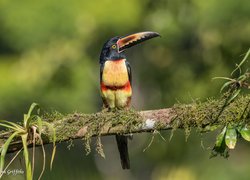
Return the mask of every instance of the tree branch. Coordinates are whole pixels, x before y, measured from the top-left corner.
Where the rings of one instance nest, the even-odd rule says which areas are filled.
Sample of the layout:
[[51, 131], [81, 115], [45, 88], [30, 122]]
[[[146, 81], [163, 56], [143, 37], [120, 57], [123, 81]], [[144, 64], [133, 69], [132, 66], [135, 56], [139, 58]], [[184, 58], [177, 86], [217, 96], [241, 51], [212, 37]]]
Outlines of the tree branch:
[[[203, 132], [211, 131], [217, 128], [229, 124], [245, 124], [249, 122], [250, 118], [250, 95], [241, 96], [231, 103], [225, 105], [227, 98], [225, 94], [220, 100], [208, 100], [202, 103], [200, 102], [194, 102], [190, 104], [178, 104], [170, 108], [155, 110], [142, 111], [138, 112], [133, 110], [117, 110], [109, 112], [108, 111], [104, 111], [92, 114], [86, 114], [76, 113], [65, 115], [56, 112], [51, 114], [47, 114], [42, 118], [53, 125], [56, 131], [56, 143], [73, 139], [82, 139], [87, 140], [94, 136], [104, 136], [109, 135], [130, 133], [151, 132], [155, 130], [161, 130], [182, 128], [187, 132], [194, 127], [198, 128], [198, 131]], [[42, 132], [43, 143], [46, 144], [53, 143], [53, 138], [52, 134], [48, 129], [44, 128]], [[8, 152], [13, 152], [22, 148], [22, 144], [20, 139], [16, 138], [9, 147]], [[2, 131], [0, 134], [0, 146], [2, 146], [9, 136], [12, 131]], [[28, 144], [32, 145], [32, 137]], [[38, 141], [36, 145], [40, 145]]]

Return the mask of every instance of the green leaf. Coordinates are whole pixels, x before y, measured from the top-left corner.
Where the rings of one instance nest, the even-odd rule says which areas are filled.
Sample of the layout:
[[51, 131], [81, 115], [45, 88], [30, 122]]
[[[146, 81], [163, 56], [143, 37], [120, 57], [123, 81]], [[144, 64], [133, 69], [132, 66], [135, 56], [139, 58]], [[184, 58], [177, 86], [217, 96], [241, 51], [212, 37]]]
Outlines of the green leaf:
[[234, 149], [237, 141], [237, 133], [235, 128], [228, 128], [226, 132], [225, 141], [225, 142], [229, 149]]
[[23, 131], [23, 130], [22, 126], [19, 125], [13, 122], [4, 120], [0, 120], [0, 126], [2, 126], [6, 128], [9, 128], [15, 131], [21, 131], [19, 132]]
[[18, 124], [10, 121], [4, 120], [0, 120], [1, 123], [3, 123], [11, 125], [17, 128], [21, 128], [23, 127]]
[[33, 111], [37, 106], [39, 110], [39, 105], [36, 103], [32, 103], [32, 104], [29, 109], [27, 116], [30, 117]]
[[236, 81], [229, 81], [225, 83], [224, 84], [221, 88], [220, 91], [221, 93], [224, 89], [225, 88], [231, 84], [232, 84]]
[[38, 114], [40, 110], [40, 109], [38, 104], [36, 103], [32, 103], [32, 104], [29, 109], [28, 114], [25, 114], [24, 117], [24, 127], [28, 128], [29, 124], [29, 122], [30, 122], [32, 118], [31, 119], [31, 115], [33, 111], [37, 106], [38, 110]]
[[246, 61], [250, 54], [250, 47], [243, 59], [240, 63], [241, 64], [237, 65], [237, 67], [232, 71], [231, 75], [233, 75], [236, 70], [239, 69], [240, 71], [240, 68], [245, 61]]
[[244, 127], [239, 131], [241, 135], [245, 140], [250, 141], [250, 129], [246, 128], [248, 127], [246, 126]]
[[226, 125], [218, 136], [217, 136], [215, 145], [216, 147], [220, 147], [224, 139], [227, 128]]
[[238, 81], [243, 82], [241, 81], [245, 81], [248, 77], [247, 74], [245, 74], [241, 75], [239, 78], [238, 76]]
[[18, 134], [18, 132], [14, 132], [7, 140], [2, 147], [1, 153], [0, 168], [0, 172], [2, 172], [4, 167], [4, 162], [5, 156], [7, 152], [9, 145], [14, 137]]
[[0, 126], [11, 129], [15, 131], [18, 130], [16, 128], [10, 125], [4, 123], [0, 123]]
[[226, 77], [215, 77], [213, 78], [212, 79], [212, 80], [219, 79], [227, 80], [232, 81], [234, 81], [234, 79]]
[[26, 171], [26, 179], [28, 180], [32, 180], [32, 173], [31, 164], [29, 160], [29, 156], [27, 144], [27, 140], [28, 134], [26, 134], [28, 133], [24, 134], [21, 136], [22, 140], [23, 146], [24, 151], [23, 152], [25, 161]]
[[222, 130], [220, 134], [217, 136], [215, 145], [212, 150], [210, 154], [210, 158], [216, 157], [218, 154], [224, 157], [225, 158], [227, 158], [229, 155], [227, 147], [225, 143], [225, 135], [227, 128], [227, 126], [225, 126]]

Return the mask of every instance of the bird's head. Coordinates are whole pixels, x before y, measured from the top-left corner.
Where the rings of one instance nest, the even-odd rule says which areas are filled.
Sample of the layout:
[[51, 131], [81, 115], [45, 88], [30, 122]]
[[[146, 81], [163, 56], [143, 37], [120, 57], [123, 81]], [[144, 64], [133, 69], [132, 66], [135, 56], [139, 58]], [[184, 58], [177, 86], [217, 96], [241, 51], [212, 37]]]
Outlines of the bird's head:
[[100, 62], [101, 64], [108, 60], [116, 60], [123, 59], [125, 58], [124, 51], [126, 49], [142, 42], [161, 35], [155, 32], [139, 32], [141, 33], [137, 33], [126, 36], [120, 37], [114, 37], [107, 41], [104, 45], [101, 52], [100, 58]]

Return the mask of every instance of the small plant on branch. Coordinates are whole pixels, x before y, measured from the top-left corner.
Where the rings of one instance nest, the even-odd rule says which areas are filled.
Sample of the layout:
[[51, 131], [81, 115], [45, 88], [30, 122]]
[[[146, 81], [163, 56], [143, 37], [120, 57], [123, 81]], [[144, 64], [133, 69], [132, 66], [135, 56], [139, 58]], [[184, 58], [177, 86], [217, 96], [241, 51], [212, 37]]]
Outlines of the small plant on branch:
[[[3, 145], [0, 150], [1, 154], [0, 167], [0, 178], [2, 177], [5, 171], [18, 155], [21, 151], [22, 149], [23, 151], [23, 155], [25, 160], [26, 174], [26, 178], [27, 180], [31, 180], [33, 179], [35, 162], [35, 148], [36, 142], [40, 144], [42, 148], [43, 154], [43, 167], [38, 179], [41, 179], [43, 173], [45, 169], [45, 160], [46, 156], [42, 138], [41, 137], [41, 133], [44, 127], [48, 128], [49, 130], [53, 135], [53, 150], [50, 164], [52, 169], [52, 165], [55, 154], [56, 148], [55, 144], [56, 140], [56, 135], [54, 127], [49, 123], [45, 121], [43, 121], [41, 117], [39, 115], [40, 111], [40, 107], [35, 103], [33, 103], [29, 109], [28, 113], [24, 115], [23, 121], [23, 125], [22, 126], [16, 123], [4, 120], [0, 120], [0, 126], [10, 129], [12, 133]], [[17, 153], [12, 159], [8, 165], [7, 165], [4, 170], [5, 157], [8, 150], [8, 148], [11, 144], [12, 140], [19, 137], [20, 139], [21, 137], [23, 148], [17, 152]], [[33, 146], [32, 165], [29, 158], [28, 146], [28, 142], [33, 142]], [[36, 114], [33, 114], [35, 110], [36, 110]]]
[[[220, 133], [218, 135], [216, 139], [216, 142], [212, 151], [210, 157], [214, 157], [218, 155], [220, 155], [226, 158], [229, 156], [229, 149], [233, 149], [235, 148], [238, 137], [242, 137], [244, 139], [248, 141], [250, 141], [250, 127], [249, 122], [243, 121], [245, 122], [237, 122], [237, 118], [236, 121], [232, 122], [228, 122], [222, 129]], [[224, 110], [226, 106], [233, 102], [243, 89], [247, 89], [248, 90], [250, 89], [250, 85], [249, 81], [250, 77], [250, 73], [246, 70], [246, 71], [243, 75], [241, 69], [243, 64], [246, 63], [248, 58], [250, 54], [250, 49], [249, 49], [243, 59], [239, 64], [240, 65], [236, 64], [236, 68], [232, 71], [231, 76], [236, 72], [238, 71], [239, 73], [239, 77], [235, 78], [223, 77], [216, 77], [212, 79], [219, 79], [228, 80], [223, 85], [221, 89], [221, 93], [225, 88], [228, 88], [228, 91], [225, 103], [223, 107], [221, 112]], [[240, 119], [245, 116], [249, 116], [249, 109], [250, 101], [249, 101], [243, 112], [240, 117]], [[243, 118], [246, 119], [248, 118]]]

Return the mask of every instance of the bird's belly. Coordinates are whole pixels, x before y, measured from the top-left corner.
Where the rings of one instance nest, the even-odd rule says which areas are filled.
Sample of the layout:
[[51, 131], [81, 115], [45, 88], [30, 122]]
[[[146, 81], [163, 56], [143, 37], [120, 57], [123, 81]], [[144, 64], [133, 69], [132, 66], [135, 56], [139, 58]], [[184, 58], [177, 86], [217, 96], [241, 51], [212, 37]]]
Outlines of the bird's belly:
[[128, 107], [130, 104], [130, 102], [132, 94], [132, 89], [129, 82], [129, 84], [123, 87], [124, 88], [116, 89], [110, 89], [107, 87], [102, 87], [101, 91], [102, 93], [102, 97], [104, 98], [105, 102], [106, 105], [110, 108], [116, 108], [114, 107], [121, 108]]
[[125, 62], [125, 59], [121, 59], [123, 60], [113, 61], [106, 61], [104, 67], [102, 77], [102, 82], [107, 86], [112, 86], [117, 87], [124, 86], [129, 80], [127, 69]]
[[130, 104], [132, 94], [132, 90], [130, 86], [130, 90], [117, 90], [115, 93], [115, 97], [116, 97], [115, 101], [116, 107], [121, 108], [128, 107]]

